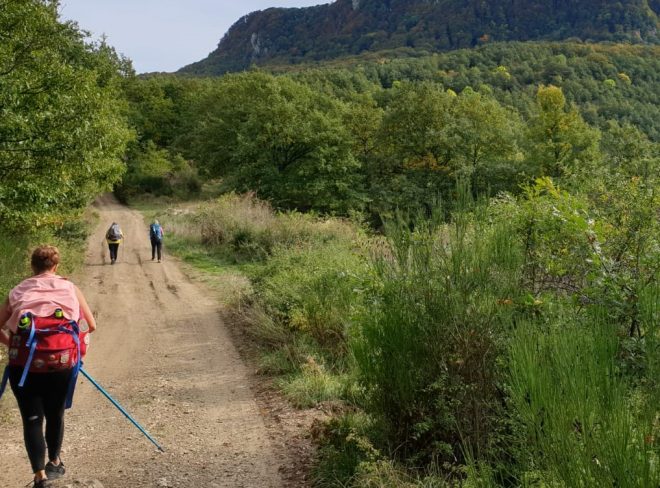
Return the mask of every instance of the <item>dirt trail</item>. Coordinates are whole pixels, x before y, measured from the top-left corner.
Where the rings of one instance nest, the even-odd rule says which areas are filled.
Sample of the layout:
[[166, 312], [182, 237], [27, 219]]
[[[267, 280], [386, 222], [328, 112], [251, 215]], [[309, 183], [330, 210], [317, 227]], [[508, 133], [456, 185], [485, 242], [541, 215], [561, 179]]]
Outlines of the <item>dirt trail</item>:
[[[141, 215], [120, 205], [109, 195], [96, 202], [101, 222], [89, 241], [85, 270], [76, 282], [84, 292], [97, 317], [99, 329], [93, 336], [85, 367], [166, 449], [160, 454], [84, 377], [79, 381], [73, 408], [67, 412], [63, 459], [67, 467], [67, 479], [99, 479], [106, 488], [178, 487], [279, 487], [288, 485], [279, 473], [285, 458], [273, 446], [250, 385], [250, 377], [220, 317], [217, 304], [206, 291], [182, 274], [177, 263], [166, 256], [162, 264], [151, 260], [147, 229]], [[2, 401], [9, 408], [11, 421], [0, 426], [0, 488], [23, 487], [31, 478], [14, 399], [10, 392]], [[119, 223], [127, 238], [120, 248], [118, 262], [111, 266], [103, 239], [105, 230], [113, 220]]]

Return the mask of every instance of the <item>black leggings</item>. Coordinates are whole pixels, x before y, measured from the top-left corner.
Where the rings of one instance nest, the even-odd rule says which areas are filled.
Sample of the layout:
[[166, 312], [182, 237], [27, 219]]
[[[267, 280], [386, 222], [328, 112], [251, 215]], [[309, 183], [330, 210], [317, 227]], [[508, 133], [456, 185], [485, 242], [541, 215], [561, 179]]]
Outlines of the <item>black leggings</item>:
[[110, 243], [108, 244], [109, 248], [110, 258], [112, 261], [116, 261], [118, 252], [119, 244], [120, 243]]
[[[24, 368], [11, 366], [9, 380], [20, 410], [23, 422], [24, 440], [27, 452], [34, 472], [45, 470], [45, 463], [46, 447], [48, 451], [49, 460], [55, 460], [59, 457], [63, 440], [65, 403], [72, 370], [48, 373], [29, 373], [23, 387], [17, 387]], [[44, 418], [46, 422], [45, 439], [43, 428]]]
[[151, 238], [152, 257], [152, 261], [156, 256], [156, 251], [157, 253], [158, 260], [161, 260], [162, 244], [162, 240], [152, 239]]

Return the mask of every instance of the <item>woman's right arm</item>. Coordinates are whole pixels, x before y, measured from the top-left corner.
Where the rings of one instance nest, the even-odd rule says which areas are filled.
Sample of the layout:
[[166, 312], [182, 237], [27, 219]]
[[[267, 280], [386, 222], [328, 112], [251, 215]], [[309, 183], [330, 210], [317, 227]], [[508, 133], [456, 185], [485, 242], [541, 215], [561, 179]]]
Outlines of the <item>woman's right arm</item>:
[[11, 315], [11, 311], [9, 307], [9, 302], [7, 298], [0, 307], [0, 343], [4, 344], [9, 347], [10, 341], [10, 336], [8, 331], [5, 327], [6, 323], [9, 319]]
[[89, 306], [83, 294], [79, 288], [74, 285], [76, 291], [77, 297], [81, 307], [83, 313], [83, 317], [87, 322], [89, 326], [89, 331], [90, 333], [95, 331], [97, 327], [96, 324], [95, 319]]

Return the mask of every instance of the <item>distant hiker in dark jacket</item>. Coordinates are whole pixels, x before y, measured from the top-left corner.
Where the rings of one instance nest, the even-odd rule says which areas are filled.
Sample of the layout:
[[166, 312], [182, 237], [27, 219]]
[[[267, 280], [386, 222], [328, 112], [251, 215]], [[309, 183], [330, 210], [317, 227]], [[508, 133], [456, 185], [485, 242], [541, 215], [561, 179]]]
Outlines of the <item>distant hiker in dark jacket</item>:
[[124, 236], [119, 226], [119, 225], [114, 221], [106, 233], [106, 240], [108, 244], [110, 254], [111, 264], [115, 263], [117, 259], [118, 250], [119, 246], [123, 240]]
[[162, 255], [162, 251], [163, 229], [158, 220], [154, 220], [150, 226], [149, 235], [151, 244], [152, 254], [152, 262], [156, 257], [157, 253], [158, 262], [161, 262]]

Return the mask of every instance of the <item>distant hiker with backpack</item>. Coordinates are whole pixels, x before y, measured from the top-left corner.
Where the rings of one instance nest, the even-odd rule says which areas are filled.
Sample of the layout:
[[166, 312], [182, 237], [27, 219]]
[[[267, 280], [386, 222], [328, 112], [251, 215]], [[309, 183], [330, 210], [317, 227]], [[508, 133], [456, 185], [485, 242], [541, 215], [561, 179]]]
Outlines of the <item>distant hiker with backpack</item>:
[[[53, 246], [40, 246], [31, 254], [32, 275], [13, 288], [0, 308], [0, 342], [8, 347], [9, 363], [5, 370], [0, 388], [1, 397], [8, 381], [16, 398], [22, 418], [25, 445], [34, 475], [33, 488], [44, 488], [52, 486], [49, 480], [60, 478], [66, 472], [60, 456], [64, 430], [64, 410], [70, 407], [81, 359], [86, 350], [89, 334], [96, 329], [95, 319], [83, 294], [73, 283], [56, 274], [60, 260], [59, 250]], [[45, 465], [46, 452], [49, 460]]]
[[163, 233], [163, 229], [158, 220], [154, 220], [150, 227], [149, 233], [151, 245], [152, 253], [152, 262], [156, 257], [156, 253], [159, 264], [161, 261]]
[[110, 254], [111, 264], [115, 263], [117, 259], [118, 251], [119, 246], [123, 240], [124, 236], [119, 226], [115, 221], [109, 228], [106, 233], [106, 240], [108, 244]]

